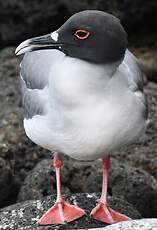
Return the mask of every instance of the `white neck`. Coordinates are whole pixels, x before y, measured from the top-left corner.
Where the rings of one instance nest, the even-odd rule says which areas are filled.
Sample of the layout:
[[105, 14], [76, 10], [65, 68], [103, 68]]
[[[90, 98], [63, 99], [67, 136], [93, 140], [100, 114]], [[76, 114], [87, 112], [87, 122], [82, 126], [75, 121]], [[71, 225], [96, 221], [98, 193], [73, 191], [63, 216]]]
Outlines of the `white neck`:
[[51, 91], [50, 93], [52, 98], [56, 99], [56, 101], [63, 103], [75, 104], [79, 103], [87, 98], [92, 95], [97, 95], [103, 91], [105, 86], [106, 86], [108, 81], [112, 78], [112, 76], [115, 72], [120, 62], [117, 62], [109, 64], [94, 64], [78, 59], [65, 56], [53, 65], [50, 78], [50, 86]]

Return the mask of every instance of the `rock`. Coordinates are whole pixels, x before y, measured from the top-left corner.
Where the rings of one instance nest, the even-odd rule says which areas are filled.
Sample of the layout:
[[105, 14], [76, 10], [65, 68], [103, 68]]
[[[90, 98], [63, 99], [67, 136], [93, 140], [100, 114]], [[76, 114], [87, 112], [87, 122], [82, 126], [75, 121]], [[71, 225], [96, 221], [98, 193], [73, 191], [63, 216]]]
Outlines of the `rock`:
[[[52, 206], [56, 198], [55, 196], [48, 196], [41, 200], [33, 201], [27, 201], [23, 203], [19, 203], [0, 210], [0, 229], [10, 230], [13, 229], [28, 229], [32, 230], [39, 229], [65, 229], [70, 230], [68, 229], [90, 228], [94, 228], [104, 226], [106, 226], [106, 224], [97, 221], [90, 218], [89, 214], [90, 214], [91, 209], [95, 207], [96, 200], [98, 199], [99, 195], [95, 193], [91, 194], [85, 193], [87, 194], [75, 194], [64, 197], [68, 201], [76, 204], [85, 209], [87, 215], [78, 220], [72, 222], [65, 225], [54, 225], [46, 227], [37, 227], [36, 222], [46, 210]], [[133, 219], [137, 219], [141, 217], [137, 210], [133, 208], [133, 206], [126, 202], [119, 199], [113, 197], [109, 197], [109, 203], [111, 207], [129, 216]]]
[[[18, 197], [18, 201], [22, 201], [34, 199], [39, 199], [45, 196], [56, 193], [56, 184], [55, 171], [52, 165], [52, 160], [48, 159], [45, 159], [38, 163], [35, 168], [31, 171], [30, 172], [26, 178], [20, 190]], [[69, 189], [63, 181], [62, 188], [63, 194], [67, 194], [71, 191]]]
[[[1, 100], [0, 104], [2, 109], [0, 115], [0, 119], [2, 119], [3, 119], [8, 115], [8, 113], [15, 112], [14, 109], [18, 107], [21, 104], [19, 95], [20, 93], [19, 80], [17, 77], [19, 74], [19, 64], [17, 59], [14, 54], [14, 48], [7, 48], [0, 51], [0, 83], [1, 81], [0, 88], [0, 96]], [[5, 125], [6, 121], [4, 120], [5, 121], [2, 120], [1, 127], [0, 125], [1, 128], [2, 124]]]
[[[155, 198], [157, 191], [157, 182], [155, 178], [144, 171], [138, 168], [132, 167], [127, 164], [124, 164], [115, 160], [112, 160], [111, 168], [110, 172], [109, 189], [108, 188], [109, 194], [113, 195], [122, 199], [126, 200], [135, 206], [137, 210], [141, 213], [143, 217], [155, 217], [157, 214], [157, 210], [154, 204], [155, 200], [157, 203], [157, 197]], [[68, 158], [64, 158], [64, 166], [62, 169], [62, 188], [63, 194], [67, 194], [75, 192], [101, 192], [102, 180], [102, 167], [100, 159], [96, 162], [83, 164]], [[38, 163], [36, 167], [29, 173], [24, 182], [20, 190], [18, 197], [18, 201], [23, 201], [33, 199], [39, 199], [47, 195], [51, 194], [51, 192], [56, 193], [56, 186], [55, 171], [52, 165], [52, 160], [46, 159]]]
[[150, 34], [154, 33], [155, 21], [154, 19], [156, 15], [157, 4], [155, 0], [145, 1], [147, 0], [138, 0], [135, 2], [130, 0], [124, 1], [96, 0], [98, 1], [79, 0], [81, 1], [74, 0], [72, 1], [68, 0], [52, 1], [48, 0], [44, 1], [34, 0], [33, 2], [21, 0], [20, 2], [17, 0], [8, 0], [0, 2], [0, 42], [1, 46], [14, 45], [27, 38], [41, 34], [45, 34], [53, 31], [61, 25], [73, 14], [79, 11], [87, 9], [97, 9], [109, 12], [121, 18], [123, 24], [128, 33], [134, 35], [134, 34], [138, 35], [145, 34], [146, 37], [148, 32], [150, 38]]
[[[109, 174], [109, 185], [108, 192], [109, 194], [126, 200], [135, 206], [138, 211], [145, 217], [157, 217], [156, 201], [157, 203], [157, 181], [152, 175], [141, 169], [131, 166], [127, 162], [123, 163], [121, 158], [121, 162], [111, 158], [111, 168]], [[77, 188], [77, 191], [85, 192], [100, 192], [102, 184], [102, 168], [101, 161], [97, 161], [90, 164], [82, 165], [77, 162], [69, 163], [67, 160], [64, 167], [68, 169], [63, 171], [63, 179], [68, 180], [65, 178], [70, 178], [69, 185], [72, 191], [76, 191], [75, 189]]]
[[137, 229], [144, 230], [156, 230], [157, 228], [157, 219], [153, 218], [155, 219], [145, 219], [137, 220], [127, 221], [111, 225], [112, 226], [108, 226], [104, 228], [100, 228], [100, 230], [128, 230], [139, 230]]
[[157, 64], [156, 66], [157, 60], [157, 50], [153, 48], [147, 47], [141, 47], [139, 48], [133, 48], [131, 49], [138, 58], [140, 62], [143, 67], [143, 69], [149, 81], [150, 80], [156, 82], [157, 82]]
[[0, 158], [0, 208], [4, 207], [5, 206], [9, 205], [16, 202], [16, 195], [19, 189], [19, 182], [15, 176], [14, 175], [13, 167], [10, 161], [1, 157]]
[[[94, 162], [90, 163], [81, 163], [70, 158], [66, 156], [62, 156], [64, 165], [62, 169], [62, 188], [63, 194], [68, 194], [69, 192], [73, 193], [74, 192], [78, 193], [79, 192], [100, 192], [101, 190], [102, 181], [101, 174], [102, 174], [101, 169], [100, 161], [97, 163]], [[23, 201], [31, 199], [40, 199], [40, 198], [50, 194], [51, 192], [56, 193], [56, 182], [55, 171], [53, 167], [51, 159], [46, 159], [40, 161], [33, 170], [29, 172], [24, 182], [21, 187], [18, 197], [18, 201]], [[93, 178], [88, 180], [88, 177], [93, 175]]]
[[[157, 202], [157, 190], [157, 182], [155, 178], [143, 170], [133, 167], [129, 166], [127, 163], [125, 164], [119, 162], [113, 161], [112, 167], [110, 171], [110, 183], [109, 185], [111, 194], [122, 199], [126, 200], [132, 204], [133, 204], [143, 217], [156, 217], [157, 215], [157, 211], [155, 203]], [[151, 208], [155, 206], [153, 209]]]
[[2, 203], [7, 199], [13, 184], [12, 185], [13, 177], [13, 172], [12, 172], [10, 164], [7, 161], [0, 157], [0, 207], [2, 207]]
[[[22, 121], [22, 114], [21, 95], [20, 91], [19, 70], [19, 62], [14, 54], [15, 48], [11, 47], [0, 50], [0, 113], [0, 156], [3, 160], [9, 164], [11, 174], [15, 174], [10, 179], [9, 184], [13, 184], [12, 189], [7, 190], [10, 194], [7, 198], [6, 202], [1, 202], [0, 207], [16, 201], [17, 192], [22, 182], [26, 176], [28, 171], [31, 170], [38, 161], [39, 158], [45, 157], [46, 150], [40, 148], [29, 141], [24, 132]], [[8, 173], [7, 169], [5, 173]], [[7, 193], [4, 195], [7, 196]]]
[[[90, 186], [87, 181], [88, 176], [92, 174], [94, 171], [96, 174], [96, 166], [93, 162], [93, 164], [82, 164], [76, 161], [65, 156], [63, 156], [63, 159], [64, 165], [62, 169], [62, 188], [63, 194], [68, 194], [69, 192], [73, 193], [74, 192], [97, 192], [101, 191], [101, 167], [99, 163], [99, 165], [100, 171], [99, 169], [100, 180], [98, 184], [97, 177], [94, 176], [95, 180], [92, 180]], [[23, 184], [21, 187], [18, 197], [18, 201], [23, 201], [31, 199], [39, 199], [44, 196], [49, 195], [51, 192], [56, 193], [56, 184], [55, 171], [52, 164], [52, 160], [50, 159], [47, 159], [40, 161], [32, 171], [30, 171]]]

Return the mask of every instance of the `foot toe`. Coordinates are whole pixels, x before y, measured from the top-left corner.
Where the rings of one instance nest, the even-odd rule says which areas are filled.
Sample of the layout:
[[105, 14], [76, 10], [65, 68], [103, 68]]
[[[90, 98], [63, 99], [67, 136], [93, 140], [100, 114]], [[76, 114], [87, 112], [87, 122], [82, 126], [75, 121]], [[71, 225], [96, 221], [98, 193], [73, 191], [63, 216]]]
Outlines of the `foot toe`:
[[117, 222], [129, 220], [130, 218], [125, 215], [118, 212], [112, 209], [105, 204], [101, 203], [97, 203], [99, 204], [92, 210], [91, 214], [92, 218], [93, 218], [102, 222], [110, 224], [117, 223]]
[[51, 208], [38, 220], [37, 224], [42, 225], [59, 224], [63, 224], [67, 222], [70, 222], [83, 216], [84, 214], [85, 216], [85, 211], [77, 206], [69, 204], [69, 203], [64, 202], [62, 203], [57, 203]]

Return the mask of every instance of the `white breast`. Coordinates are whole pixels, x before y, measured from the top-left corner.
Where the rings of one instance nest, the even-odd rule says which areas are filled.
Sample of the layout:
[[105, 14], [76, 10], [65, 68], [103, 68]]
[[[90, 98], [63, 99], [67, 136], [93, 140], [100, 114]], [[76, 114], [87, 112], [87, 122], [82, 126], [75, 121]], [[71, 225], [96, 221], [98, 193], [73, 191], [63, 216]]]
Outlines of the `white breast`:
[[142, 110], [141, 105], [134, 94], [126, 88], [125, 81], [122, 80], [122, 73], [117, 72], [115, 76], [111, 77], [115, 66], [110, 66], [92, 65], [86, 62], [77, 60], [72, 58], [63, 58], [62, 63], [56, 63], [52, 68], [49, 84], [49, 90], [48, 94], [49, 102], [49, 111], [45, 116], [35, 115], [32, 119], [24, 120], [24, 125], [27, 135], [36, 143], [50, 150], [54, 150], [59, 151], [79, 160], [94, 160], [136, 139], [145, 129], [145, 121], [142, 117]]

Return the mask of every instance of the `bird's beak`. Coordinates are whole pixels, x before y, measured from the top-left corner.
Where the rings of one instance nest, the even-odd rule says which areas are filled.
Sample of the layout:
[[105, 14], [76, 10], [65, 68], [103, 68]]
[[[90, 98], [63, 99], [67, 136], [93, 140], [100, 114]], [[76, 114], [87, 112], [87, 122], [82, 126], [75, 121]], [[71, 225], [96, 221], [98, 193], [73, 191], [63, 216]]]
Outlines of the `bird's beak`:
[[37, 37], [30, 39], [27, 40], [23, 42], [16, 48], [15, 53], [17, 55], [23, 54], [27, 52], [36, 51], [34, 50], [51, 49], [57, 49], [61, 50], [63, 44], [59, 43], [58, 40], [58, 35], [57, 31], [56, 31], [52, 33], [47, 35]]

